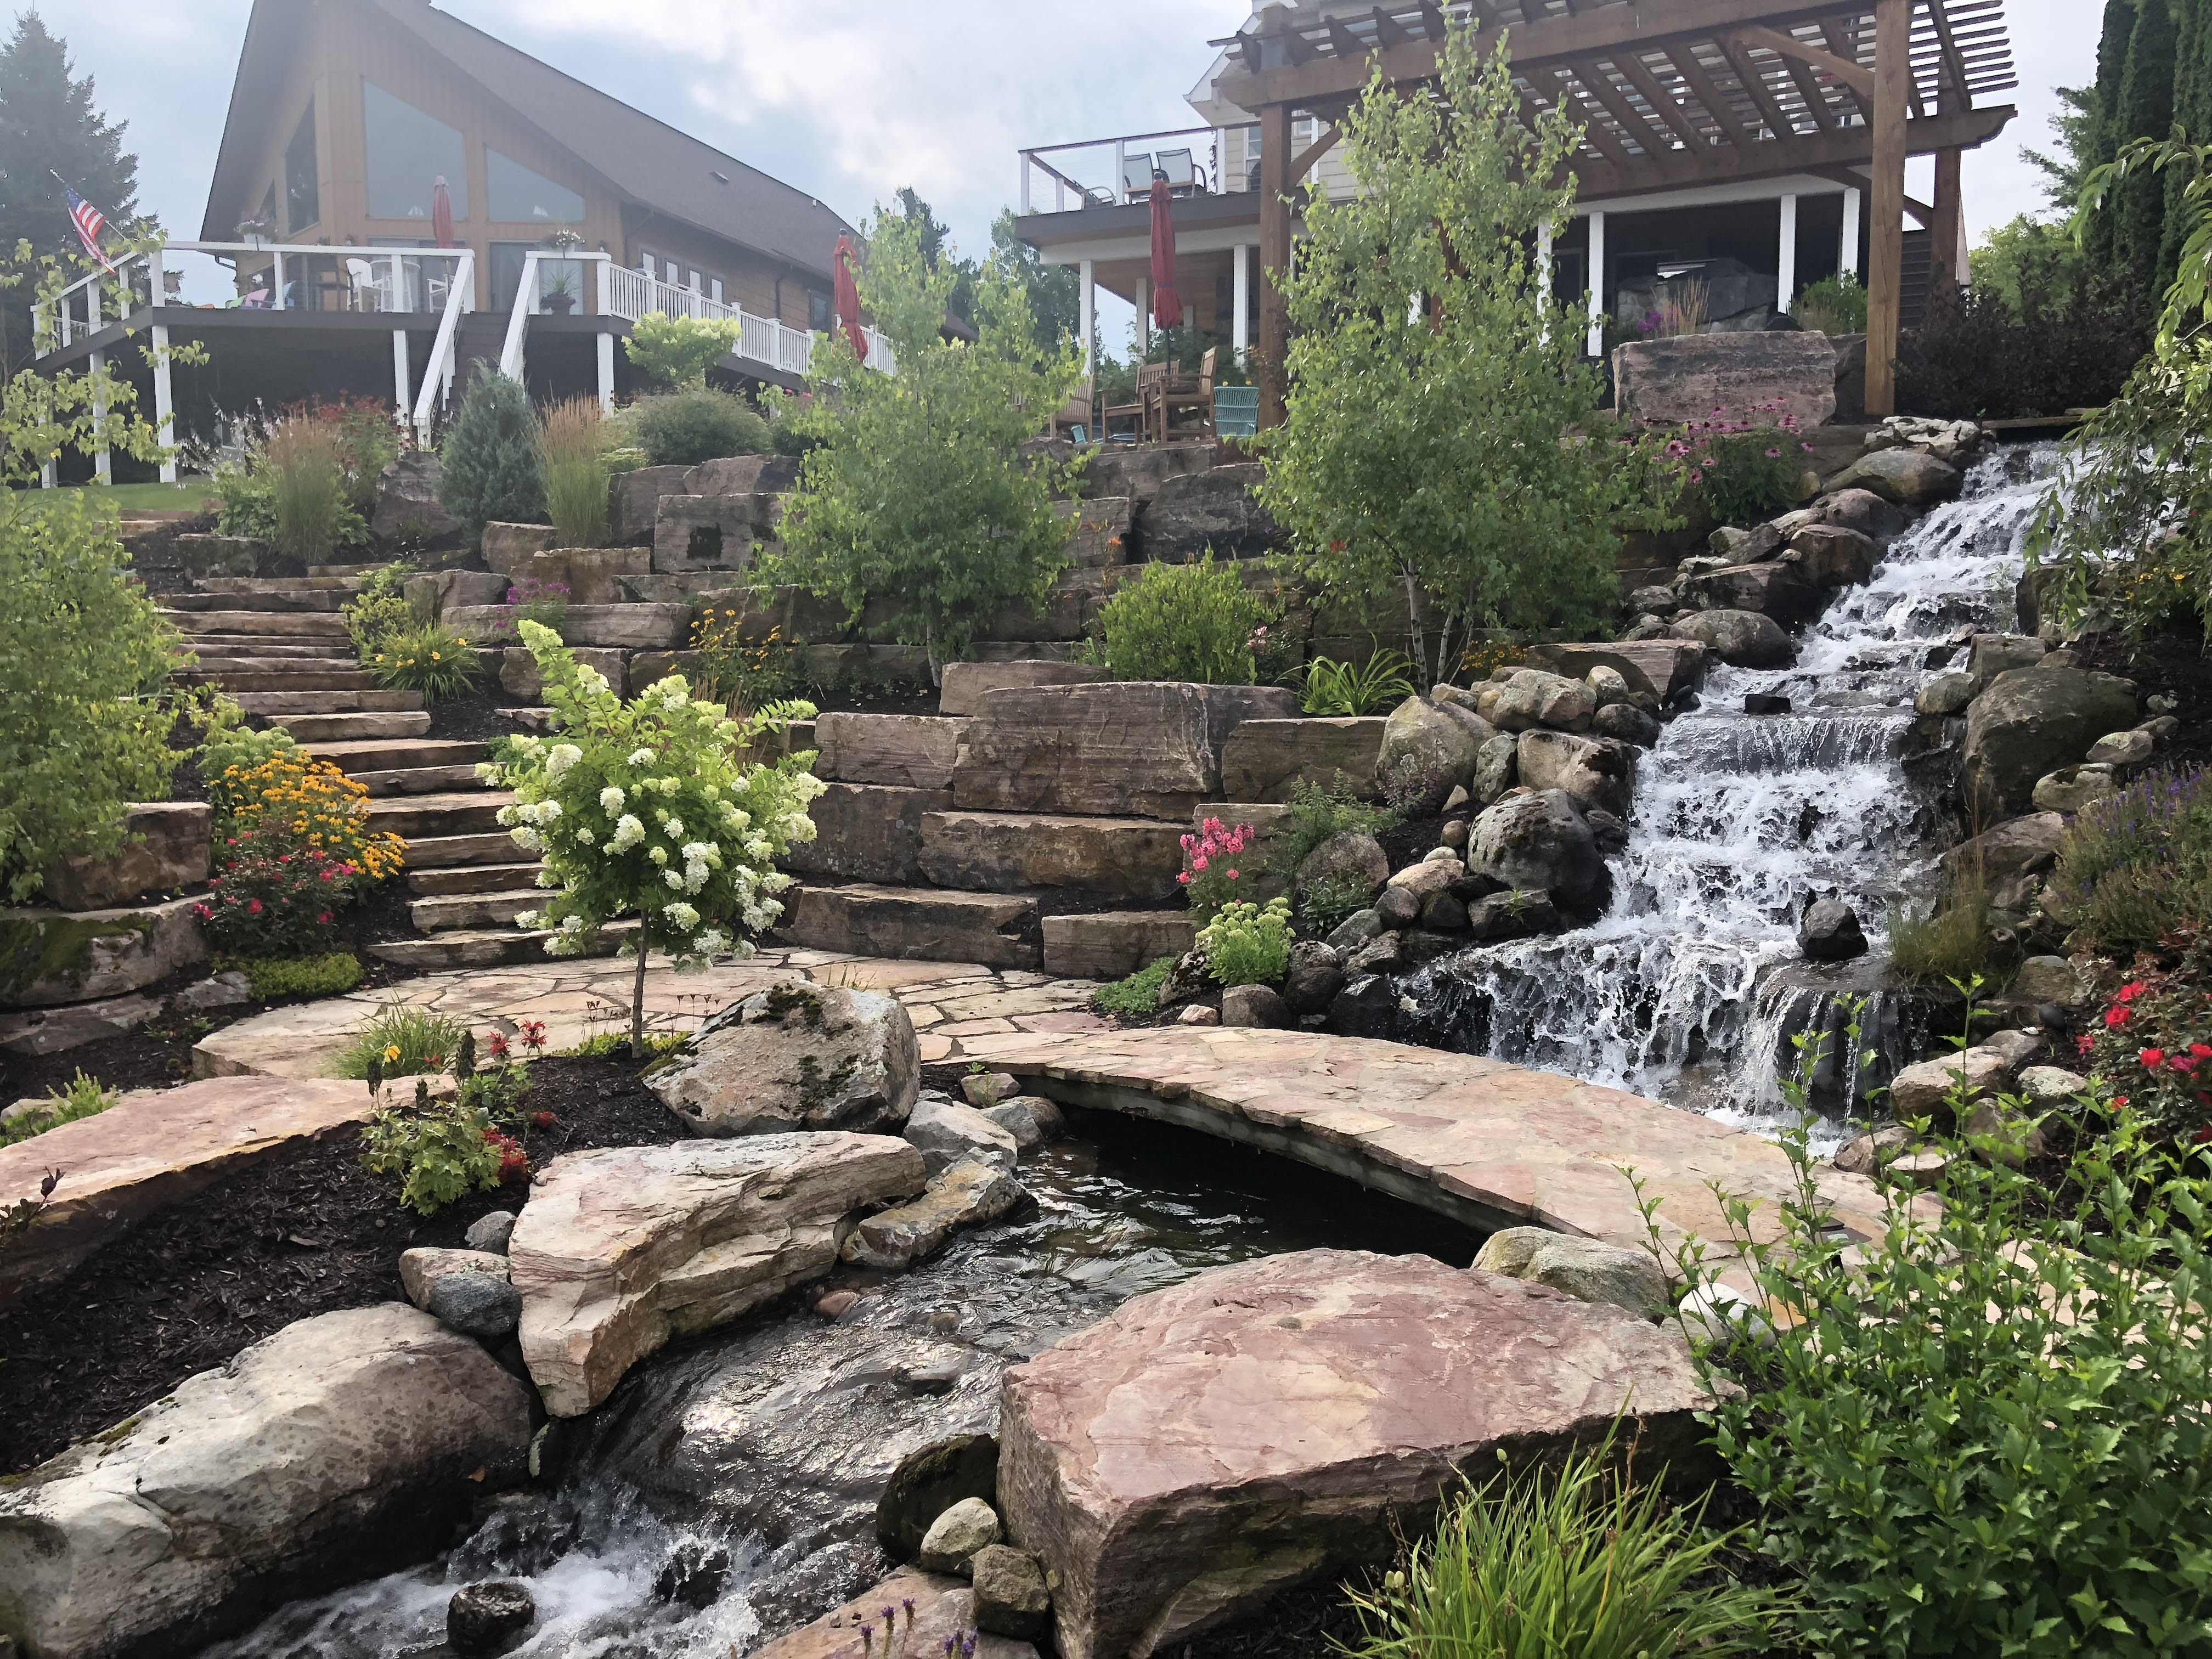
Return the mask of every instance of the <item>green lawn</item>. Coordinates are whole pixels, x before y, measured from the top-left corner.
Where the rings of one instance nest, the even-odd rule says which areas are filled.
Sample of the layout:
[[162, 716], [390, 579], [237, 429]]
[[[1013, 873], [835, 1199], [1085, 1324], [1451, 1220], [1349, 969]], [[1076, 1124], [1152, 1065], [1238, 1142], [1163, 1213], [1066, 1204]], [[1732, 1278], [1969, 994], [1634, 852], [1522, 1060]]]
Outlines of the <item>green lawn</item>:
[[88, 495], [121, 512], [199, 510], [212, 495], [208, 479], [194, 477], [173, 485], [157, 483], [129, 483], [112, 486], [74, 486], [51, 491], [33, 488], [16, 492], [21, 504], [36, 511], [60, 500], [81, 498]]

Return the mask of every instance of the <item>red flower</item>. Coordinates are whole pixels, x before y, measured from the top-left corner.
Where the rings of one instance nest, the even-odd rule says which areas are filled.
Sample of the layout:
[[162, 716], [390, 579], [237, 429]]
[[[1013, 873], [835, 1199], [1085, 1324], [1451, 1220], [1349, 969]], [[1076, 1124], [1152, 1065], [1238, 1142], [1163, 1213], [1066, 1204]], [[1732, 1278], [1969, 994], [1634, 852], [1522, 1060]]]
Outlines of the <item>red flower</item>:
[[2201, 1042], [2194, 1042], [2190, 1045], [2190, 1054], [2199, 1060], [2212, 1058], [2212, 1046]]
[[2199, 1144], [2212, 1140], [2212, 1122], [2199, 1127], [2192, 1139]]
[[317, 919], [319, 925], [329, 925], [332, 920], [332, 913], [326, 909], [319, 913]]
[[2130, 1011], [2126, 1006], [2116, 1006], [2106, 1011], [2103, 1017], [2104, 1022], [2109, 1029], [2116, 1030], [2126, 1024], [2130, 1015]]
[[1191, 873], [1187, 871], [1179, 873], [1176, 878], [1179, 884], [1188, 885], [1191, 879]]
[[487, 1044], [488, 1051], [492, 1058], [503, 1060], [509, 1056], [509, 1045], [507, 1038], [502, 1033], [494, 1032], [488, 1036]]
[[256, 898], [249, 901], [248, 905], [249, 913], [257, 915], [262, 913], [264, 908], [260, 900]]
[[2139, 1052], [2139, 1061], [2147, 1069], [2154, 1068], [2163, 1064], [2166, 1059], [2165, 1050], [2155, 1048], [2147, 1048]]
[[542, 1110], [532, 1114], [531, 1121], [533, 1127], [542, 1129], [552, 1127], [557, 1121], [556, 1115], [549, 1110]]
[[2116, 995], [2116, 1001], [2122, 1004], [2131, 1002], [2135, 998], [2145, 993], [2148, 988], [2146, 981], [2132, 981], [2122, 987]]
[[519, 1030], [522, 1040], [526, 1046], [534, 1049], [544, 1047], [546, 1038], [546, 1025], [541, 1021], [524, 1021], [519, 1023]]

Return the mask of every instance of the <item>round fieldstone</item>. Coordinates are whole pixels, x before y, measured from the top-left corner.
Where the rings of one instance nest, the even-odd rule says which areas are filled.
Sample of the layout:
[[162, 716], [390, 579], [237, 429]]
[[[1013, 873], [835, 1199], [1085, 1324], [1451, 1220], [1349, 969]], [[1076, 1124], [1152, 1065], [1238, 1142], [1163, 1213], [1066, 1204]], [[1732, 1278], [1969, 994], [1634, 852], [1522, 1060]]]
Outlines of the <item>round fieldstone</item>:
[[1808, 905], [1801, 921], [1798, 937], [1802, 952], [1810, 961], [1831, 962], [1851, 959], [1864, 954], [1869, 947], [1860, 923], [1849, 904], [1837, 898], [1824, 898]]
[[1342, 953], [1328, 943], [1304, 939], [1291, 945], [1282, 996], [1291, 1012], [1299, 1015], [1324, 1012], [1341, 987], [1346, 978]]
[[1043, 1634], [1050, 1609], [1050, 1595], [1042, 1567], [1033, 1554], [1006, 1545], [992, 1544], [977, 1551], [972, 1559], [973, 1613], [979, 1631], [1022, 1640], [1030, 1640]]
[[455, 1273], [442, 1275], [432, 1282], [425, 1303], [426, 1310], [453, 1329], [483, 1340], [493, 1340], [513, 1333], [518, 1327], [522, 1304], [522, 1295], [511, 1283], [486, 1273]]
[[987, 1546], [1000, 1542], [1003, 1534], [997, 1512], [981, 1498], [970, 1497], [953, 1504], [933, 1521], [922, 1539], [916, 1563], [926, 1571], [947, 1573], [964, 1572], [975, 1553]]
[[471, 1224], [464, 1237], [468, 1249], [500, 1255], [506, 1254], [518, 1218], [514, 1212], [502, 1210], [490, 1212]]
[[995, 1492], [999, 1449], [995, 1437], [984, 1433], [952, 1435], [909, 1455], [896, 1466], [877, 1503], [876, 1531], [887, 1553], [902, 1562], [917, 1556], [933, 1521], [958, 1503], [971, 1498], [987, 1500]]
[[533, 1622], [536, 1613], [534, 1599], [526, 1586], [517, 1581], [493, 1581], [465, 1586], [454, 1593], [448, 1604], [447, 1618], [447, 1644], [459, 1656], [495, 1654]]
[[1292, 1017], [1282, 997], [1273, 989], [1265, 985], [1254, 984], [1228, 988], [1222, 993], [1221, 1023], [1225, 1027], [1255, 1029], [1280, 1029], [1292, 1024]]

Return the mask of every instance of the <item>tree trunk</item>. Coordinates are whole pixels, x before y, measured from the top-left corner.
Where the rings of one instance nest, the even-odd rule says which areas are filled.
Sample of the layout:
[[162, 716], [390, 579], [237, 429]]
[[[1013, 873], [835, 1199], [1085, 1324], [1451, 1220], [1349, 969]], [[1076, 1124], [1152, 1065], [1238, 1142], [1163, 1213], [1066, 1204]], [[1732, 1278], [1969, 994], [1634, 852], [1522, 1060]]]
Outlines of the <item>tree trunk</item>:
[[1414, 574], [1409, 569], [1402, 574], [1408, 612], [1409, 632], [1408, 636], [1418, 678], [1426, 674], [1428, 666], [1426, 638], [1422, 619], [1419, 588]]
[[634, 981], [631, 1035], [631, 1050], [634, 1061], [642, 1063], [647, 1057], [643, 1006], [648, 948], [649, 913], [641, 913], [636, 939], [636, 969]]

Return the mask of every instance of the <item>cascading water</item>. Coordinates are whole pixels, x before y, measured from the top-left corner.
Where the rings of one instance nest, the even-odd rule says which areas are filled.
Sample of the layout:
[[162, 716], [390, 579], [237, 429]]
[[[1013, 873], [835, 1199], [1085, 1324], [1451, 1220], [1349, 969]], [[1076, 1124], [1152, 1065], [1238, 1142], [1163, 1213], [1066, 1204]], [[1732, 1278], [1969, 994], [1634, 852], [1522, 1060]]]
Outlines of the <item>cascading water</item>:
[[[1612, 908], [1598, 923], [1553, 938], [1470, 950], [1434, 963], [1408, 988], [1411, 1036], [1580, 1077], [1753, 1124], [1770, 1118], [1781, 1100], [1774, 1079], [1792, 1030], [1825, 1026], [1846, 1069], [1819, 1097], [1842, 1103], [1859, 1092], [1835, 1012], [1838, 995], [1863, 994], [1861, 1042], [1897, 1052], [1899, 1007], [1880, 987], [1886, 908], [1927, 884], [1947, 794], [1911, 705], [1918, 689], [1952, 657], [1945, 643], [1961, 627], [1984, 631], [2010, 620], [2026, 526], [2047, 487], [2057, 452], [2045, 446], [1990, 453], [1972, 467], [1960, 498], [1914, 523], [1887, 548], [1868, 585], [1845, 592], [1806, 635], [1794, 667], [1765, 672], [1721, 666], [1710, 675], [1698, 707], [1676, 717], [1638, 763], [1630, 843], [1614, 866]], [[1826, 969], [1801, 962], [1795, 926], [1808, 901], [1831, 894], [1851, 904], [1875, 950], [1861, 962]], [[1761, 693], [1790, 698], [1789, 715], [1746, 715], [1744, 697]]]

